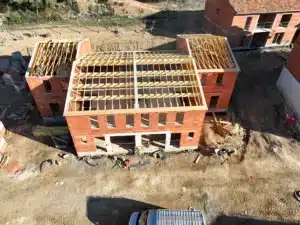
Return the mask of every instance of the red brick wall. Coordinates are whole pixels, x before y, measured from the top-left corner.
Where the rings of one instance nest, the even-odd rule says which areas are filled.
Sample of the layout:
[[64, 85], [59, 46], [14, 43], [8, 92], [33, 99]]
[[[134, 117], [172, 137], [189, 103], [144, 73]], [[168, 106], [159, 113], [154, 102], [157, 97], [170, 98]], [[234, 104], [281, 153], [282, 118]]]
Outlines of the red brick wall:
[[[204, 119], [206, 111], [192, 111], [184, 113], [184, 123], [181, 125], [175, 124], [176, 112], [167, 112], [167, 124], [164, 126], [159, 126], [158, 121], [159, 113], [150, 113], [149, 116], [150, 123], [149, 127], [145, 127], [141, 126], [141, 114], [134, 114], [134, 127], [126, 127], [126, 115], [115, 115], [116, 128], [108, 128], [105, 115], [97, 115], [99, 126], [99, 128], [91, 128], [90, 122], [88, 116], [66, 116], [67, 123], [77, 152], [92, 152], [96, 151], [94, 137], [102, 137], [106, 134], [131, 133], [147, 132], [151, 132], [170, 131], [173, 133], [181, 133], [180, 147], [198, 146], [201, 134]], [[189, 140], [188, 136], [188, 132], [194, 132], [194, 138]], [[80, 139], [82, 136], [86, 136], [87, 140], [87, 143], [82, 143]]]
[[[208, 108], [210, 103], [212, 95], [213, 96], [219, 96], [219, 100], [217, 105], [215, 109], [218, 110], [226, 110], [228, 107], [230, 100], [235, 84], [235, 83], [237, 76], [237, 72], [227, 72], [223, 74], [222, 86], [217, 86], [216, 83], [218, 73], [210, 73], [206, 74], [206, 79], [205, 86], [202, 86]], [[177, 49], [184, 50], [182, 51], [188, 52], [186, 43], [186, 39], [184, 38], [177, 37], [177, 41], [176, 43]], [[199, 76], [201, 80], [202, 75], [199, 71]]]
[[[244, 32], [244, 27], [246, 22], [247, 16], [237, 16], [234, 10], [228, 1], [229, 0], [207, 0], [205, 9], [204, 30], [208, 33], [225, 36], [227, 37], [229, 42], [232, 47], [239, 47], [242, 42], [242, 36], [246, 36], [243, 42], [247, 44], [251, 38], [251, 31], [255, 28], [257, 20], [258, 20], [258, 16], [254, 15], [250, 15], [253, 17], [252, 22], [250, 26], [249, 32]], [[219, 8], [219, 15], [216, 13]]]
[[[36, 77], [26, 76], [26, 80], [39, 110], [42, 117], [49, 117], [54, 116], [50, 108], [49, 103], [55, 103], [59, 104], [60, 111], [59, 116], [63, 115], [64, 106], [66, 98], [67, 90], [63, 91], [63, 85], [68, 86], [69, 78], [58, 78], [57, 76], [53, 77]], [[86, 53], [91, 51], [91, 44], [89, 39], [85, 39], [80, 42], [78, 48], [76, 57], [79, 57]], [[46, 92], [43, 83], [44, 80], [49, 80], [51, 85], [51, 92]]]
[[[210, 22], [206, 18], [204, 21], [204, 30], [208, 33], [226, 36], [230, 43], [233, 48], [238, 47], [242, 47], [240, 43], [244, 43], [245, 47], [247, 47], [247, 43], [251, 40], [251, 37], [259, 19], [259, 15], [236, 15], [233, 9], [227, 0], [207, 0], [206, 2], [205, 11], [204, 15], [212, 21]], [[272, 31], [270, 37], [267, 41], [266, 46], [272, 45], [272, 42], [276, 32], [284, 32], [285, 34], [282, 41], [282, 44], [289, 44], [292, 40], [296, 31], [296, 27], [300, 21], [300, 12], [293, 13], [293, 14], [288, 27], [286, 28], [282, 28], [278, 26], [283, 15], [290, 13], [281, 13], [277, 14], [275, 20]], [[244, 27], [246, 23], [247, 17], [252, 17], [252, 21], [248, 33], [244, 31]], [[219, 10], [219, 17], [216, 12], [217, 9], [221, 9]], [[244, 40], [243, 36], [247, 36]]]
[[[65, 79], [53, 77], [26, 77], [26, 80], [30, 90], [35, 100], [37, 106], [39, 110], [42, 117], [48, 117], [53, 116], [52, 112], [49, 105], [51, 103], [58, 103], [59, 105], [60, 111], [60, 115], [62, 115], [64, 107], [67, 92], [64, 92], [63, 89], [62, 82], [67, 83], [68, 83], [68, 79]], [[52, 90], [51, 92], [46, 92], [43, 83], [44, 80], [49, 80]]]
[[234, 14], [234, 11], [228, 1], [229, 0], [207, 0], [206, 2], [204, 15], [209, 18], [215, 23], [222, 27], [227, 28], [228, 28], [231, 26]]
[[296, 44], [294, 46], [289, 57], [287, 67], [290, 72], [295, 78], [296, 79], [300, 82], [300, 48], [300, 35], [299, 37]]
[[[220, 86], [219, 87], [216, 83], [218, 73], [210, 73], [206, 74], [207, 78], [206, 79], [206, 84], [203, 88], [204, 94], [208, 107], [209, 107], [212, 95], [213, 96], [219, 96], [219, 99], [217, 105], [215, 109], [218, 110], [227, 110], [230, 100], [235, 84], [237, 76], [237, 72], [225, 72], [223, 76], [222, 85]], [[201, 78], [202, 74], [199, 73], [200, 78]]]

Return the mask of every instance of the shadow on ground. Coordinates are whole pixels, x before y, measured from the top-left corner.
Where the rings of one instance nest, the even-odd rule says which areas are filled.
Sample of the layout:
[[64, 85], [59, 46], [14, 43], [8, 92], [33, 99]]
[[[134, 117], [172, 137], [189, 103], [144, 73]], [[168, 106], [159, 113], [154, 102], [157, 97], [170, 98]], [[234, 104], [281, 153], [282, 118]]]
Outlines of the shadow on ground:
[[161, 207], [143, 202], [125, 198], [109, 198], [105, 197], [89, 196], [87, 199], [86, 214], [89, 220], [93, 223], [99, 225], [128, 225], [128, 223], [130, 216], [133, 212], [140, 212], [149, 209], [156, 209]]
[[285, 222], [277, 221], [270, 221], [257, 218], [249, 217], [228, 216], [227, 216], [224, 215], [217, 217], [216, 221], [213, 222], [212, 225], [296, 225], [300, 223]]
[[161, 11], [157, 13], [144, 17], [144, 22], [146, 26], [146, 30], [153, 35], [157, 36], [174, 37], [178, 34], [196, 34], [203, 33], [202, 27], [203, 17], [203, 9], [198, 11]]
[[255, 131], [262, 132], [265, 134], [274, 134], [283, 137], [298, 139], [298, 134], [293, 126], [289, 125], [285, 119], [285, 114], [283, 102], [280, 95], [277, 90], [276, 83], [282, 69], [286, 63], [286, 59], [289, 53], [288, 51], [284, 53], [280, 51], [258, 50], [254, 52], [235, 52], [236, 57], [241, 70], [238, 76], [235, 86], [230, 105], [239, 121], [244, 128], [250, 131]]

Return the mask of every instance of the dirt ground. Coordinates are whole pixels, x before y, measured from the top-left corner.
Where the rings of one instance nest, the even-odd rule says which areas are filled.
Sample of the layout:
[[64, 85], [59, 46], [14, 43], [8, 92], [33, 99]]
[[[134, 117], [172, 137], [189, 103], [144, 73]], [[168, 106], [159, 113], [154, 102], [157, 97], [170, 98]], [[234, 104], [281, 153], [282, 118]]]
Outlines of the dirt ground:
[[[282, 120], [283, 110], [280, 98], [277, 94], [275, 84], [285, 60], [276, 50], [252, 53], [236, 53], [241, 70], [232, 99], [231, 108], [235, 115], [236, 121], [241, 128], [241, 132], [224, 140], [210, 130], [205, 129], [206, 141], [213, 147], [224, 147], [237, 151], [228, 161], [224, 162], [205, 147], [200, 148], [203, 156], [198, 164], [192, 163], [199, 152], [189, 152], [168, 155], [167, 159], [162, 160], [147, 156], [141, 157], [128, 156], [132, 163], [151, 161], [151, 167], [129, 171], [121, 168], [112, 169], [114, 162], [106, 158], [98, 159], [99, 166], [93, 167], [73, 156], [63, 159], [58, 156], [59, 151], [51, 146], [42, 138], [32, 137], [31, 130], [34, 121], [30, 117], [28, 121], [6, 121], [10, 133], [7, 137], [8, 146], [7, 151], [11, 153], [11, 158], [18, 160], [22, 172], [13, 175], [2, 172], [0, 178], [0, 222], [5, 225], [72, 224], [95, 224], [126, 225], [131, 212], [156, 207], [183, 209], [190, 207], [203, 211], [207, 217], [209, 224], [278, 224], [274, 222], [267, 223], [263, 220], [285, 221], [286, 224], [300, 222], [300, 205], [293, 197], [293, 192], [300, 187], [300, 144], [297, 134]], [[51, 37], [45, 38], [38, 36], [28, 37], [23, 34], [32, 30], [21, 30], [0, 34], [4, 43], [0, 48], [2, 56], [10, 55], [13, 51], [21, 51], [24, 56], [31, 54], [33, 44], [39, 40], [47, 40], [53, 38], [78, 38], [87, 37], [91, 38], [94, 48], [106, 41], [133, 41], [149, 44], [146, 48], [174, 41], [174, 37], [156, 36], [144, 31], [143, 25], [129, 29], [122, 28], [122, 34], [118, 37], [112, 32], [103, 28], [90, 27], [78, 34], [78, 27], [34, 30], [37, 34], [52, 33]], [[14, 92], [3, 87], [0, 91], [0, 104], [7, 104], [14, 99], [20, 99], [26, 102], [30, 99], [25, 92], [18, 96], [14, 96]], [[58, 164], [51, 166], [48, 172], [40, 172], [40, 163], [48, 159], [57, 160]], [[20, 34], [25, 40], [12, 40]]]

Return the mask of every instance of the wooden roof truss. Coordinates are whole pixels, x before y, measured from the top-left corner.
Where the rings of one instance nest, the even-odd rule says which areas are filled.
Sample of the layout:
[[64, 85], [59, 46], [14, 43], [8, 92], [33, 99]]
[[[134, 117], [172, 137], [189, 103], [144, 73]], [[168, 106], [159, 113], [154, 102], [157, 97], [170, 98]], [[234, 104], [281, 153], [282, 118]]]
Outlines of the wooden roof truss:
[[67, 100], [68, 110], [72, 112], [118, 110], [116, 111], [121, 112], [139, 109], [182, 108], [182, 107], [203, 106], [203, 98], [201, 86], [197, 76], [192, 57], [180, 52], [148, 52], [111, 52], [91, 53], [86, 55], [75, 61], [74, 66], [74, 74], [70, 86]]
[[195, 59], [196, 63], [198, 69], [208, 70], [213, 69], [231, 69], [235, 68], [234, 60], [231, 55], [230, 50], [225, 37], [208, 35], [192, 35], [187, 37], [191, 52], [192, 55]]
[[30, 70], [29, 76], [54, 76], [58, 75], [69, 76], [71, 71], [73, 61], [76, 59], [78, 41], [51, 41], [47, 42], [38, 43], [36, 52], [35, 57]]

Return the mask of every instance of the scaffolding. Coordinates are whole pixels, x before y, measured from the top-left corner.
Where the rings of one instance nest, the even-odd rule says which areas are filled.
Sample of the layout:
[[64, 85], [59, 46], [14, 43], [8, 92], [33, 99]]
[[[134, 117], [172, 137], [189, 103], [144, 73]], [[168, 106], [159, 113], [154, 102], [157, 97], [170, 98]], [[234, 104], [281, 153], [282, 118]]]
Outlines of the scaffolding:
[[210, 35], [179, 35], [184, 37], [187, 41], [192, 55], [195, 59], [196, 63], [198, 69], [204, 70], [223, 69], [232, 69], [236, 68], [235, 60], [232, 54], [226, 38], [225, 37]]
[[85, 115], [87, 111], [105, 114], [112, 113], [126, 113], [136, 111], [146, 112], [148, 109], [157, 110], [175, 110], [190, 109], [194, 107], [202, 109], [206, 107], [202, 89], [200, 83], [196, 70], [195, 63], [191, 56], [177, 51], [154, 52], [144, 51], [130, 51], [126, 52], [100, 52], [87, 54], [74, 62], [72, 75], [67, 98], [65, 110], [65, 114], [74, 115], [81, 114]]
[[59, 40], [59, 41], [52, 40], [47, 42], [41, 42], [37, 44], [34, 56], [29, 72], [28, 76], [37, 76], [41, 77], [46, 76], [70, 76], [73, 61], [76, 60], [77, 48], [79, 41], [63, 41]]

